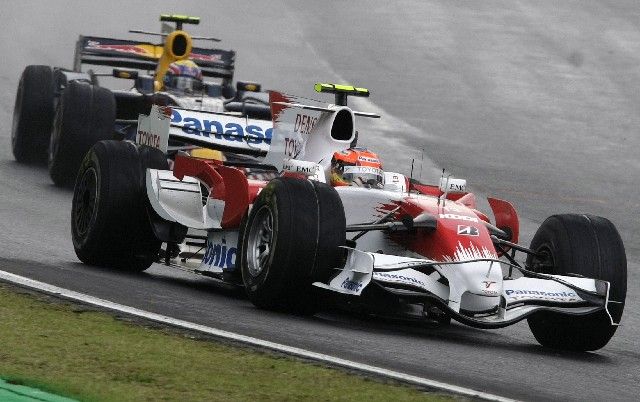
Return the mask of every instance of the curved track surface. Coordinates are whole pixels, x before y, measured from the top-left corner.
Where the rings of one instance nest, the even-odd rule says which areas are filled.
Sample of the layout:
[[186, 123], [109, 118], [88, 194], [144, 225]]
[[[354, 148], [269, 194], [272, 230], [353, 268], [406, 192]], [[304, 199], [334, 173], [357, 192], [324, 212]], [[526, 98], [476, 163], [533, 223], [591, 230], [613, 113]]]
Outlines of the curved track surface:
[[[529, 400], [636, 400], [640, 375], [640, 355], [637, 341], [640, 249], [638, 136], [640, 101], [640, 6], [636, 1], [522, 2], [375, 1], [269, 2], [217, 1], [214, 8], [188, 1], [178, 10], [174, 2], [156, 2], [148, 8], [133, 2], [89, 2], [77, 1], [11, 3], [3, 8], [4, 30], [10, 32], [0, 44], [0, 52], [5, 58], [0, 75], [0, 144], [0, 269], [161, 314], [298, 347], [515, 398]], [[10, 152], [11, 113], [19, 75], [26, 64], [70, 66], [77, 34], [126, 36], [129, 28], [155, 29], [160, 12], [177, 12], [202, 16], [202, 25], [192, 29], [195, 33], [222, 37], [224, 46], [238, 49], [237, 78], [261, 81], [265, 87], [311, 96], [314, 81], [346, 81], [371, 88], [372, 99], [353, 103], [359, 109], [384, 113], [379, 125], [361, 129], [360, 141], [382, 151], [388, 169], [408, 173], [411, 157], [424, 157], [466, 179], [476, 192], [512, 200], [523, 217], [523, 243], [527, 243], [543, 218], [556, 212], [586, 212], [607, 216], [617, 225], [626, 244], [629, 263], [629, 291], [623, 325], [608, 346], [595, 353], [557, 353], [538, 346], [524, 323], [498, 331], [481, 331], [457, 325], [441, 329], [327, 313], [306, 319], [256, 310], [240, 293], [221, 289], [205, 279], [156, 265], [142, 275], [125, 275], [81, 265], [73, 253], [69, 231], [70, 192], [53, 187], [44, 168], [16, 164]], [[422, 170], [422, 180], [437, 180], [431, 163]]]

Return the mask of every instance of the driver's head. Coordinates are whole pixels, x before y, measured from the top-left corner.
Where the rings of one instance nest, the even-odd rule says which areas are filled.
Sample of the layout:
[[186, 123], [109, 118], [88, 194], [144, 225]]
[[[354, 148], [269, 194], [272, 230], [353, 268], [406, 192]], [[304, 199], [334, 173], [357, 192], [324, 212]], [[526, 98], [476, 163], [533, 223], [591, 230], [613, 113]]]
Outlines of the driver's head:
[[330, 180], [332, 186], [357, 186], [377, 188], [382, 188], [384, 185], [384, 174], [380, 160], [376, 154], [364, 148], [348, 148], [350, 149], [334, 153], [331, 164], [331, 173]]
[[164, 84], [165, 90], [183, 93], [191, 93], [203, 90], [202, 71], [192, 60], [185, 59], [176, 61], [170, 64], [164, 78]]

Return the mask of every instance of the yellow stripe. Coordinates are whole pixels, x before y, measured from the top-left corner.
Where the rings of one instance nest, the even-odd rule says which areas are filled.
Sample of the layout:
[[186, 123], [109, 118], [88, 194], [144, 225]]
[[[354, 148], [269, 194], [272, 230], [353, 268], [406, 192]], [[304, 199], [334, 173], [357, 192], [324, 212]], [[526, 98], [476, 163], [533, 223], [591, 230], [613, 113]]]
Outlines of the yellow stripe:
[[334, 88], [337, 90], [342, 91], [353, 91], [354, 89], [354, 87], [349, 85], [344, 85], [334, 84]]
[[369, 90], [365, 88], [355, 87], [351, 85], [332, 84], [324, 83], [317, 83], [313, 86], [316, 92], [356, 92], [365, 94], [369, 94]]
[[172, 19], [174, 20], [185, 21], [199, 21], [200, 17], [191, 16], [174, 14], [162, 14], [161, 13], [160, 18]]

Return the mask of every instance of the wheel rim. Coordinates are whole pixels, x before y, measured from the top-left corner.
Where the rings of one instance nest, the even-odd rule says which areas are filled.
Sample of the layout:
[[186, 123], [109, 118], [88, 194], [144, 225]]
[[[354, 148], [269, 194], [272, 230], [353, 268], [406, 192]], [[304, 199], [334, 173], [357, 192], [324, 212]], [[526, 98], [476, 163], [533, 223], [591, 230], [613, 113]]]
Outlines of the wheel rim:
[[76, 190], [74, 197], [74, 206], [73, 211], [74, 223], [77, 234], [81, 237], [87, 233], [96, 210], [97, 190], [98, 190], [97, 181], [97, 174], [94, 168], [91, 167], [83, 173]]
[[249, 232], [246, 251], [248, 271], [253, 277], [257, 277], [267, 269], [270, 259], [273, 247], [274, 232], [273, 227], [273, 217], [271, 212], [267, 206], [263, 206], [256, 214]]

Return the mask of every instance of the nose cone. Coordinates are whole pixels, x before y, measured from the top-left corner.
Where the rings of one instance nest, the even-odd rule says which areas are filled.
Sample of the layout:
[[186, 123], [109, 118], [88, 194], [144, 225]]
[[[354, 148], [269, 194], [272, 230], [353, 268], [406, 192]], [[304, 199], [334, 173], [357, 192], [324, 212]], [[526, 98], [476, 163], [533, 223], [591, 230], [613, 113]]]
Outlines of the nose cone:
[[450, 200], [446, 202], [444, 206], [433, 197], [422, 196], [407, 198], [405, 202], [410, 210], [416, 214], [426, 213], [436, 217], [437, 221], [437, 230], [427, 232], [418, 232], [410, 244], [413, 250], [429, 258], [440, 261], [451, 261], [456, 262], [483, 259], [497, 259], [497, 254], [489, 233], [482, 220], [473, 210], [461, 204], [456, 203]]

